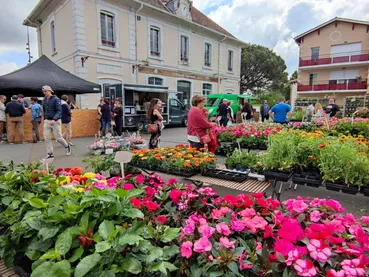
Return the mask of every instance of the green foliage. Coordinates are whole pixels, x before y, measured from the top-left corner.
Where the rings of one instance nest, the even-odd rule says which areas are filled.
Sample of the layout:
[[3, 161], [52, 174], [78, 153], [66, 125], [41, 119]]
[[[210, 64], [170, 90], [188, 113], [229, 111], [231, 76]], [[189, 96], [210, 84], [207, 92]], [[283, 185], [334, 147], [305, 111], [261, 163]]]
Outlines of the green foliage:
[[242, 49], [241, 76], [241, 91], [245, 91], [248, 89], [258, 92], [267, 89], [282, 89], [287, 82], [288, 78], [288, 73], [285, 71], [287, 67], [284, 60], [281, 57], [271, 50], [261, 45], [249, 44]]
[[259, 155], [258, 155], [254, 153], [250, 153], [247, 151], [243, 151], [235, 150], [230, 156], [226, 158], [226, 164], [227, 168], [230, 168], [234, 167], [238, 169], [253, 169], [257, 167], [257, 163], [260, 159]]

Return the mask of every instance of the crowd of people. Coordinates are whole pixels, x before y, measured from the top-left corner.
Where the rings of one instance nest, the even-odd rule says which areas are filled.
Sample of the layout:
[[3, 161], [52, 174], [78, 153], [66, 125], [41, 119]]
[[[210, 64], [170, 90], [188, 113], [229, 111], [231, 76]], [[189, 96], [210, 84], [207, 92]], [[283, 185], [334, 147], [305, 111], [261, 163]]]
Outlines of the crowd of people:
[[112, 105], [110, 104], [110, 100], [106, 98], [101, 98], [97, 110], [98, 113], [97, 118], [100, 122], [99, 135], [105, 137], [107, 133], [106, 134], [106, 129], [108, 129], [108, 133], [112, 134], [114, 136], [121, 136], [123, 131], [122, 127], [123, 119], [123, 109], [120, 98], [115, 98]]
[[[28, 108], [31, 112], [31, 117], [30, 122], [32, 126], [33, 143], [41, 143], [40, 126], [43, 118], [43, 131], [47, 152], [46, 158], [54, 158], [54, 151], [52, 141], [52, 134], [58, 143], [65, 147], [66, 151], [66, 155], [70, 155], [73, 144], [71, 141], [72, 133], [71, 123], [72, 121], [72, 115], [71, 110], [78, 108], [74, 101], [69, 101], [69, 96], [63, 95], [60, 100], [49, 85], [42, 86], [42, 91], [45, 97], [41, 100], [36, 97], [31, 97], [29, 103], [22, 94], [12, 96], [10, 101], [6, 104], [8, 98], [4, 95], [0, 95], [0, 140], [1, 144], [7, 143], [14, 144], [17, 131], [23, 144], [29, 143], [25, 140], [24, 127], [26, 123], [24, 117]], [[5, 140], [5, 131], [7, 140]]]

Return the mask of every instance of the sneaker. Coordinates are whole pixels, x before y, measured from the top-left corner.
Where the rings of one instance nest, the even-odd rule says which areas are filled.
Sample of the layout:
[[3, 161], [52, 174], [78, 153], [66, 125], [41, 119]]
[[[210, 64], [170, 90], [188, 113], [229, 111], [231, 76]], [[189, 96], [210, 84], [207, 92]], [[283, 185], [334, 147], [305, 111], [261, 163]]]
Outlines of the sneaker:
[[66, 154], [67, 156], [71, 155], [71, 148], [69, 144], [66, 148]]
[[45, 159], [54, 158], [54, 156], [51, 152], [51, 154], [47, 154], [47, 157], [46, 155]]

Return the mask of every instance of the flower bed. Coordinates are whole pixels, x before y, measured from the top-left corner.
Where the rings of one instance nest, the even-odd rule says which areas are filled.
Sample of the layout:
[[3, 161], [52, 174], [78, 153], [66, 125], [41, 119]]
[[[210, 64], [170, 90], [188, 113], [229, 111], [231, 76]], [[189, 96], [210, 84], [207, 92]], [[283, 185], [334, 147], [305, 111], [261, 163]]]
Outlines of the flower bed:
[[156, 170], [169, 173], [172, 173], [176, 175], [181, 174], [195, 174], [207, 170], [214, 169], [216, 166], [216, 159], [212, 153], [206, 152], [206, 149], [197, 150], [188, 146], [178, 145], [177, 146], [151, 150], [145, 149], [139, 150], [135, 150], [131, 163], [139, 167], [151, 170]]
[[32, 263], [32, 277], [47, 276], [51, 277], [62, 276], [157, 276], [281, 276], [367, 276], [369, 260], [365, 253], [369, 252], [369, 217], [356, 218], [350, 214], [343, 214], [343, 208], [337, 201], [322, 199], [292, 199], [283, 203], [270, 199], [265, 199], [263, 194], [244, 195], [219, 197], [212, 188], [195, 189], [190, 185], [178, 184], [174, 178], [165, 183], [159, 175], [143, 176], [128, 176], [123, 182], [118, 178], [106, 180], [103, 176], [92, 173], [83, 173], [79, 167], [65, 170], [57, 170], [52, 175], [28, 169], [20, 173], [10, 172], [0, 177], [1, 210], [0, 224], [8, 230], [0, 236], [0, 257], [7, 266], [19, 265], [26, 256]]

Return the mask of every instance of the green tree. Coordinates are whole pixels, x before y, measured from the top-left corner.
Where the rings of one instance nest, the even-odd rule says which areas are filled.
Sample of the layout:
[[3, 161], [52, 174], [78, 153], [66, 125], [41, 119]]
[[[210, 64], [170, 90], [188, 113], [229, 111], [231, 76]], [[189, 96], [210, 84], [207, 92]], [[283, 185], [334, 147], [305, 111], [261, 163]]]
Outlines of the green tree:
[[288, 74], [286, 71], [286, 65], [284, 60], [274, 52], [266, 47], [259, 45], [250, 44], [242, 49], [241, 76], [241, 92], [245, 91], [248, 89], [252, 90], [256, 93], [259, 94], [268, 89], [275, 90], [283, 89], [288, 80]]
[[291, 76], [290, 80], [297, 80], [298, 78], [298, 73], [296, 69]]

